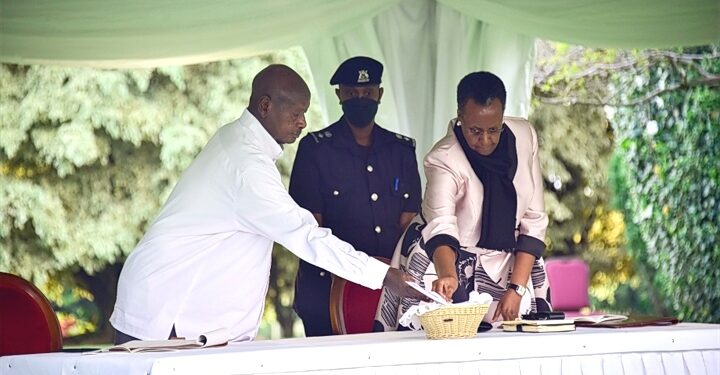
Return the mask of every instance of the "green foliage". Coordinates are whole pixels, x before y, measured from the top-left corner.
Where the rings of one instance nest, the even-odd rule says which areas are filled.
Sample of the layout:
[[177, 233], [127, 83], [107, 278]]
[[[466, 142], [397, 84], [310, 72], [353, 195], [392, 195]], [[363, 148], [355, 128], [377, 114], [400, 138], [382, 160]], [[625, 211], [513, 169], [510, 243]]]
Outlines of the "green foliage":
[[[559, 104], [571, 108], [581, 103], [604, 109], [613, 121], [616, 150], [609, 167], [609, 180], [613, 188], [612, 206], [622, 211], [625, 220], [619, 220], [616, 212], [606, 207], [607, 201], [599, 198], [594, 215], [582, 217], [593, 224], [584, 236], [579, 230], [574, 237], [577, 252], [590, 262], [593, 273], [591, 292], [596, 303], [596, 308], [657, 314], [676, 314], [687, 320], [717, 321], [720, 297], [718, 235], [720, 207], [718, 201], [718, 118], [720, 78], [718, 64], [720, 55], [716, 47], [691, 48], [676, 50], [602, 50], [542, 42], [534, 92], [538, 107]], [[583, 211], [581, 203], [571, 201], [565, 196], [558, 196], [558, 200], [546, 199], [552, 221], [548, 233], [555, 242], [553, 251], [557, 250], [558, 216], [552, 209], [560, 201], [574, 216]], [[625, 239], [619, 242], [611, 241], [621, 226], [625, 223]], [[574, 155], [587, 153], [586, 147], [579, 147]], [[551, 158], [543, 167], [556, 169]]]
[[536, 126], [540, 139], [540, 155], [546, 187], [545, 197], [546, 209], [550, 219], [546, 237], [549, 257], [560, 256], [578, 256], [586, 260], [591, 266], [591, 293], [593, 308], [608, 311], [626, 312], [633, 303], [626, 303], [617, 293], [619, 289], [626, 288], [630, 294], [638, 288], [639, 280], [633, 269], [632, 260], [624, 250], [625, 242], [623, 216], [620, 212], [609, 208], [610, 196], [607, 181], [608, 164], [614, 147], [612, 130], [602, 109], [598, 106], [549, 104], [536, 101], [531, 121]]
[[[560, 104], [569, 111], [581, 104], [603, 109], [615, 120], [613, 137], [617, 138], [615, 155], [609, 165], [609, 180], [613, 188], [611, 207], [621, 210], [625, 218], [609, 208], [606, 198], [597, 199], [593, 214], [587, 214], [593, 205], [556, 192], [546, 202], [551, 219], [548, 235], [554, 243], [551, 254], [556, 254], [559, 247], [570, 249], [590, 262], [592, 273], [591, 293], [597, 309], [658, 314], [677, 314], [687, 320], [717, 321], [718, 317], [718, 239], [718, 147], [717, 143], [719, 98], [718, 51], [716, 47], [675, 50], [604, 50], [541, 42], [539, 50], [539, 63], [535, 79], [534, 96], [538, 109]], [[587, 153], [593, 154], [594, 145], [575, 142], [581, 147], [563, 150], [560, 155], [583, 159]], [[568, 223], [577, 230], [570, 244], [567, 240], [570, 231], [559, 231], [564, 225], [558, 212], [575, 219]], [[542, 155], [545, 170], [559, 170], [552, 156]], [[607, 166], [607, 153], [603, 153], [596, 166], [604, 170]], [[621, 241], [614, 241], [618, 228], [624, 228], [626, 237]], [[560, 143], [565, 142], [561, 134], [546, 138]], [[559, 233], [568, 246], [557, 244]], [[581, 177], [589, 170], [579, 169]], [[564, 205], [569, 210], [556, 210]], [[604, 144], [605, 138], [595, 138]]]
[[[631, 220], [624, 220], [626, 244], [625, 249], [633, 260], [632, 264], [635, 272], [633, 278], [635, 282], [630, 285], [619, 285], [615, 293], [617, 305], [632, 307], [635, 312], [648, 314], [667, 315], [672, 313], [671, 305], [663, 295], [664, 285], [671, 282], [647, 262], [647, 257], [645, 253], [646, 246], [639, 227]], [[628, 178], [626, 169], [621, 152], [617, 148], [610, 162], [609, 182], [613, 195], [611, 206], [622, 211], [625, 217], [632, 217], [632, 213], [628, 208], [627, 202], [631, 199], [627, 188]], [[601, 304], [599, 308], [605, 307]]]
[[540, 142], [540, 155], [545, 183], [545, 204], [550, 220], [546, 236], [548, 248], [547, 256], [578, 256], [590, 263], [591, 273], [590, 293], [592, 308], [607, 311], [626, 312], [631, 309], [636, 310], [633, 301], [621, 297], [619, 292], [622, 288], [634, 293], [638, 288], [638, 276], [634, 274], [632, 260], [624, 250], [623, 215], [609, 207], [608, 166], [614, 147], [614, 134], [602, 107], [597, 105], [575, 104], [565, 96], [553, 97], [548, 101], [548, 95], [599, 95], [598, 91], [603, 94], [607, 89], [600, 78], [594, 77], [589, 80], [596, 83], [591, 87], [580, 86], [576, 76], [607, 60], [606, 54], [574, 46], [540, 42], [538, 46], [539, 55], [535, 77], [533, 111], [530, 120], [538, 131]]
[[[619, 74], [615, 77], [617, 84], [631, 88], [618, 94], [628, 101], [641, 99], [639, 104], [631, 108], [621, 108], [617, 113], [614, 124], [620, 143], [620, 156], [624, 170], [624, 181], [620, 180], [616, 189], [627, 196], [623, 206], [638, 233], [631, 233], [632, 244], [630, 248], [634, 257], [647, 263], [652, 270], [657, 270], [655, 282], [662, 285], [664, 295], [681, 318], [693, 321], [720, 322], [720, 191], [720, 89], [706, 78], [720, 74], [720, 60], [712, 47], [671, 51], [677, 55], [694, 56], [691, 64], [682, 64], [673, 59], [640, 66], [631, 73]], [[682, 87], [682, 90], [666, 91], [667, 87]], [[651, 100], [642, 100], [650, 94]]]
[[530, 120], [535, 126], [539, 135], [540, 155], [546, 186], [545, 202], [547, 212], [551, 220], [546, 239], [551, 255], [566, 255], [580, 253], [587, 243], [589, 230], [596, 213], [595, 208], [604, 205], [608, 199], [606, 167], [613, 148], [611, 129], [601, 108], [582, 105], [565, 106], [541, 103], [536, 100]]
[[[0, 65], [0, 270], [20, 275], [49, 291], [53, 279], [68, 280], [68, 276], [83, 273], [94, 275], [111, 265], [121, 263], [138, 241], [173, 187], [179, 176], [217, 128], [239, 116], [247, 105], [252, 77], [268, 63], [279, 62], [293, 66], [313, 88], [304, 55], [298, 49], [257, 57], [199, 65], [139, 70], [105, 70], [34, 66]], [[285, 171], [289, 170], [295, 151], [294, 146], [289, 146], [278, 164]], [[318, 129], [322, 126], [316, 103], [308, 115], [308, 123]], [[59, 283], [61, 289], [74, 290], [78, 284]], [[292, 255], [280, 255], [282, 263], [296, 261]], [[63, 292], [57, 292], [54, 301], [61, 306]], [[277, 277], [293, 280], [284, 273]]]

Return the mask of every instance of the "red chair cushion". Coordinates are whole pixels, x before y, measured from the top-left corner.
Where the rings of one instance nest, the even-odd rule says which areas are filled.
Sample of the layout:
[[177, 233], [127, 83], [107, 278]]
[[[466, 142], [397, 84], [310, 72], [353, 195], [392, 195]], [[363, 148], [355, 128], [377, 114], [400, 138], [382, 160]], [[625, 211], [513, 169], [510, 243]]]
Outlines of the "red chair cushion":
[[364, 333], [368, 333], [373, 331], [373, 327], [377, 306], [383, 289], [373, 290], [347, 281], [344, 286], [343, 301], [343, 310], [342, 310], [345, 329], [347, 334]]
[[5, 274], [0, 274], [0, 356], [7, 355], [42, 353], [61, 350], [62, 345], [60, 328], [56, 317], [49, 303], [39, 290], [26, 281], [13, 275]]

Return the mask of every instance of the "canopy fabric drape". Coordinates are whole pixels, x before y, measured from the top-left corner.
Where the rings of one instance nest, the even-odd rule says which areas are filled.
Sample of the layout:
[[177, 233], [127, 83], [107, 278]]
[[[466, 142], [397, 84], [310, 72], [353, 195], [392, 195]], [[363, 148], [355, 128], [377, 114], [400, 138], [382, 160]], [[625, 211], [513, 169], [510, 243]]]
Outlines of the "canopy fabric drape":
[[[189, 64], [241, 57], [305, 43], [326, 35], [339, 35], [374, 17], [382, 11], [396, 6], [399, 0], [305, 0], [301, 1], [283, 0], [262, 1], [250, 0], [122, 0], [44, 0], [22, 1], [0, 0], [0, 62], [27, 64], [64, 64], [68, 65], [123, 68]], [[720, 1], [715, 0], [465, 0], [438, 0], [468, 16], [493, 25], [499, 25], [526, 35], [590, 46], [623, 47], [664, 47], [713, 43], [720, 40]]]
[[515, 0], [439, 0], [443, 3], [469, 16], [477, 18], [494, 25], [505, 25], [520, 33], [568, 43], [596, 47], [637, 48], [661, 48], [710, 44], [720, 42], [720, 1], [716, 0]]
[[44, 0], [20, 1], [0, 0], [0, 62], [24, 64], [53, 64], [110, 68], [132, 68], [168, 65], [184, 65], [244, 57], [293, 46], [330, 33], [341, 33], [395, 5], [400, 0], [304, 0], [300, 1], [286, 0], [259, 1], [253, 0], [121, 0]]

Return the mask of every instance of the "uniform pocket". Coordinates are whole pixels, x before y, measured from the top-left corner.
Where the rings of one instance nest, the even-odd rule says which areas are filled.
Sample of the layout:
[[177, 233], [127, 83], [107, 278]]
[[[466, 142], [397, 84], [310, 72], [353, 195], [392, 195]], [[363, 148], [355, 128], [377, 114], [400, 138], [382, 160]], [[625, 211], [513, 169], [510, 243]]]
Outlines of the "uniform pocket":
[[390, 191], [392, 196], [399, 199], [403, 202], [411, 197], [410, 185], [401, 178], [396, 178], [391, 181], [391, 187]]

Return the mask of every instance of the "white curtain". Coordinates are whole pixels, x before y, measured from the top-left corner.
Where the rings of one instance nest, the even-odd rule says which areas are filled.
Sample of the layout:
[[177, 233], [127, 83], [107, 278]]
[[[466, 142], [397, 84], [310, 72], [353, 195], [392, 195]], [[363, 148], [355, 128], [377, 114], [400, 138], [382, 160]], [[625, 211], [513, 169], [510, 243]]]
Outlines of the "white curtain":
[[341, 109], [333, 87], [329, 85], [329, 79], [340, 63], [349, 57], [360, 55], [371, 56], [384, 64], [383, 85], [385, 91], [376, 120], [381, 126], [415, 138], [417, 142], [417, 155], [420, 160], [435, 142], [445, 134], [448, 121], [456, 114], [456, 85], [462, 77], [471, 71], [488, 70], [500, 76], [506, 84], [509, 99], [506, 114], [526, 117], [528, 113], [534, 52], [534, 38], [518, 34], [508, 28], [490, 25], [467, 16], [432, 0], [406, 0], [352, 29], [336, 36], [323, 38], [303, 45], [308, 58], [328, 124], [337, 120], [341, 114]]

